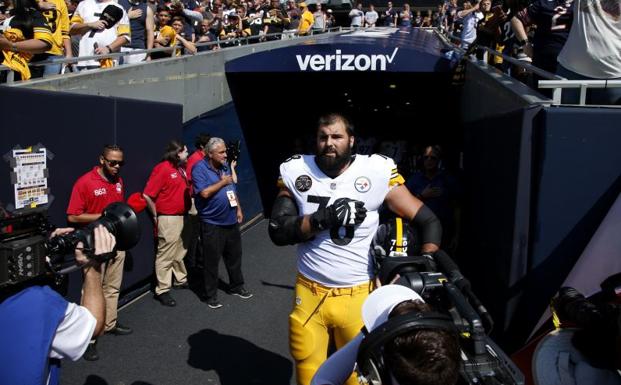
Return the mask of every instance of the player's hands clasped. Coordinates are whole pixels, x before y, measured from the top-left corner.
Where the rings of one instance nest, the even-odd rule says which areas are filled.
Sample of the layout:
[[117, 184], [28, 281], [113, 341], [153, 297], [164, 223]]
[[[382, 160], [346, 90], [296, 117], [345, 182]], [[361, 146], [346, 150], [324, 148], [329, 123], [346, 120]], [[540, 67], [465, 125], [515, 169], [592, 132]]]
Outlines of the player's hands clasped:
[[366, 217], [367, 210], [364, 206], [364, 202], [355, 200], [348, 198], [339, 198], [331, 205], [317, 211], [311, 217], [311, 221], [317, 229], [321, 230], [343, 226], [351, 226], [358, 225], [363, 222]]

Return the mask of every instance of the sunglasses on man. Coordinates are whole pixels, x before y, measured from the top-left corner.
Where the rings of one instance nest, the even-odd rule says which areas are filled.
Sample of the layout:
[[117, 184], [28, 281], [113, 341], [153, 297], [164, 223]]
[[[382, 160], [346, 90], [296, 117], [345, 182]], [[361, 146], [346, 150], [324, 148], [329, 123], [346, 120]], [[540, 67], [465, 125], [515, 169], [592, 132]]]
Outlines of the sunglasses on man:
[[117, 166], [117, 165], [121, 167], [124, 166], [125, 162], [124, 161], [110, 160], [106, 158], [103, 159], [108, 163], [109, 166], [113, 167]]

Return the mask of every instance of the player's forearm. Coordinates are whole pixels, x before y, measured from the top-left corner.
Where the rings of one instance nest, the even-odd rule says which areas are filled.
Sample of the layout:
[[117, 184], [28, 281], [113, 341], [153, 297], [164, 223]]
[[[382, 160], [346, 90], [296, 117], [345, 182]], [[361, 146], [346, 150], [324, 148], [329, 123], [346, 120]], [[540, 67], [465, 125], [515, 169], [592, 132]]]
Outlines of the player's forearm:
[[523, 41], [527, 39], [527, 34], [523, 24], [521, 20], [514, 16], [511, 20], [511, 26], [516, 37], [519, 42]]

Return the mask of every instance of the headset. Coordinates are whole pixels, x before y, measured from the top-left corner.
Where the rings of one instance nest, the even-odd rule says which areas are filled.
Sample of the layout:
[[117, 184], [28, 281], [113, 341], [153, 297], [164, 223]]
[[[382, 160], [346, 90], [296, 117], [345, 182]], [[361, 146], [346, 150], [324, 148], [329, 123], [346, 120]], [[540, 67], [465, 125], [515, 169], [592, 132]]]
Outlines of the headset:
[[358, 382], [363, 385], [392, 385], [391, 375], [384, 361], [384, 345], [400, 335], [416, 330], [439, 329], [444, 330], [450, 333], [458, 334], [458, 330], [450, 316], [436, 312], [412, 312], [391, 318], [369, 333], [364, 327], [362, 332], [366, 334], [359, 348], [357, 358]]

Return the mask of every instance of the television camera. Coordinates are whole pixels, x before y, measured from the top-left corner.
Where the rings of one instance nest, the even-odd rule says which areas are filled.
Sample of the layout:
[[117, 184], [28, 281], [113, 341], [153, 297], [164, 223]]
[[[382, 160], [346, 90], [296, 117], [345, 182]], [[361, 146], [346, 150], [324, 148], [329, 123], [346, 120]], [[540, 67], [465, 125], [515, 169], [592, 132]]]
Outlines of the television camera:
[[227, 159], [229, 163], [238, 160], [241, 152], [241, 140], [238, 140], [234, 141], [228, 142], [226, 146], [227, 150]]
[[107, 206], [99, 219], [73, 232], [48, 239], [48, 234], [54, 227], [50, 222], [45, 208], [18, 210], [10, 215], [0, 218], [0, 288], [20, 283], [47, 274], [64, 274], [77, 269], [73, 260], [64, 256], [73, 253], [77, 244], [82, 241], [84, 247], [84, 251], [87, 256], [100, 262], [110, 258], [110, 254], [94, 256], [94, 244], [93, 231], [97, 226], [102, 225], [116, 237], [116, 250], [127, 250], [136, 245], [140, 237], [140, 230], [136, 214], [132, 208], [123, 202], [116, 202]]
[[[413, 289], [446, 320], [440, 322], [437, 317], [430, 316], [428, 322], [429, 328], [450, 328], [458, 335], [461, 352], [460, 383], [471, 384], [497, 384], [512, 385], [524, 384], [524, 376], [506, 354], [492, 340], [488, 335], [493, 327], [493, 322], [491, 316], [472, 291], [470, 283], [461, 273], [458, 267], [448, 254], [441, 250], [432, 255], [420, 255], [419, 245], [416, 234], [400, 217], [380, 225], [372, 244], [372, 252], [377, 276], [382, 284], [396, 283]], [[400, 334], [400, 330], [385, 330], [379, 328], [372, 333], [379, 332], [391, 338]], [[424, 318], [417, 317], [411, 324], [417, 324], [416, 328], [421, 328], [420, 324], [426, 322]], [[396, 327], [408, 333], [408, 323], [400, 322]], [[364, 377], [379, 378], [370, 372]], [[368, 381], [372, 385], [381, 384], [381, 381]]]

